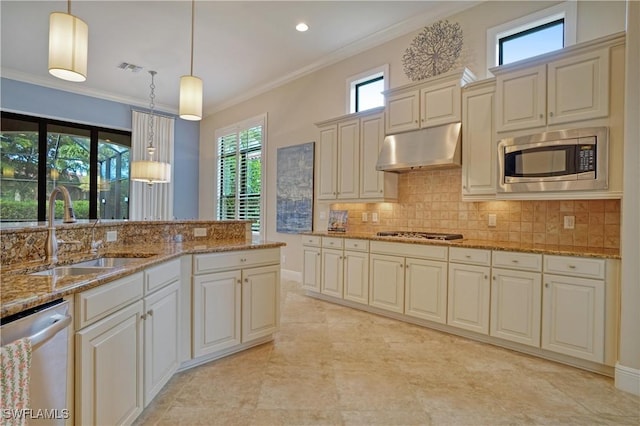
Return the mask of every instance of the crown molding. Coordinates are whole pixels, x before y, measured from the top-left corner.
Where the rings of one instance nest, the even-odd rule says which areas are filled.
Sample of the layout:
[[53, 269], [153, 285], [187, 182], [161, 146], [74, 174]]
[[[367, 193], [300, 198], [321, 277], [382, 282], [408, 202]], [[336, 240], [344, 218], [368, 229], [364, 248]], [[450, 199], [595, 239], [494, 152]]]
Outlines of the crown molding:
[[[58, 79], [46, 78], [29, 74], [10, 68], [1, 67], [0, 72], [0, 77], [62, 91], [120, 103], [136, 107], [149, 108], [149, 99], [143, 100], [127, 96], [117, 95], [112, 93], [91, 88], [74, 83], [68, 83]], [[164, 112], [177, 115], [178, 113], [177, 108], [163, 104], [156, 104], [156, 108]]]

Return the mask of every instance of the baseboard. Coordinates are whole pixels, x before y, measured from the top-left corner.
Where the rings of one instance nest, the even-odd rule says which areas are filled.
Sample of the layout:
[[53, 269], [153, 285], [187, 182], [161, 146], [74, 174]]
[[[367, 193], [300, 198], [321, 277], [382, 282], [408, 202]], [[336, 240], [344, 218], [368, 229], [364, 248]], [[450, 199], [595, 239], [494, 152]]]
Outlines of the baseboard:
[[618, 363], [617, 363], [615, 367], [615, 386], [619, 389], [631, 393], [635, 395], [640, 396], [640, 370], [624, 366]]
[[281, 269], [281, 279], [286, 280], [288, 280], [300, 282], [302, 281], [302, 273], [297, 271], [289, 270], [285, 269]]

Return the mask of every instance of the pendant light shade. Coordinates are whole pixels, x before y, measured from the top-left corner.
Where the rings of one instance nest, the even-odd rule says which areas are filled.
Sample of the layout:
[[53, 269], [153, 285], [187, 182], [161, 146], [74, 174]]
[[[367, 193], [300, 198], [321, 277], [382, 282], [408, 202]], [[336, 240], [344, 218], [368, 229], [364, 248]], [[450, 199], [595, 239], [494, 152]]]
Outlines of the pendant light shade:
[[135, 161], [131, 163], [131, 180], [144, 182], [149, 184], [158, 183], [167, 183], [171, 181], [171, 164], [155, 161], [141, 160], [143, 161]]
[[49, 43], [49, 61], [48, 68], [50, 74], [62, 79], [75, 82], [82, 82], [86, 80], [87, 76], [88, 40], [88, 27], [85, 22], [69, 13], [55, 12], [50, 14]]
[[180, 83], [179, 114], [180, 118], [193, 121], [197, 121], [202, 119], [203, 87], [203, 83], [201, 79], [193, 75], [194, 26], [195, 6], [195, 0], [192, 0], [191, 42], [191, 50], [190, 75], [181, 76]]
[[203, 83], [200, 78], [192, 75], [186, 75], [181, 77], [180, 82], [180, 89], [179, 112], [180, 118], [193, 121], [201, 120], [202, 116], [203, 88]]

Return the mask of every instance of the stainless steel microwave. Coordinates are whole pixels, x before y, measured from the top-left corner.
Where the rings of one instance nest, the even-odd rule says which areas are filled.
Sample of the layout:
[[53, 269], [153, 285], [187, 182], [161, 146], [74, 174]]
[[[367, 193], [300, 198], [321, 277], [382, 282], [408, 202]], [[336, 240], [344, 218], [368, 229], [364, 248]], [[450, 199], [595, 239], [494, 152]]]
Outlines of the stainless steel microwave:
[[501, 139], [498, 144], [498, 152], [499, 180], [496, 191], [506, 193], [516, 193], [550, 191], [599, 190], [608, 189], [608, 127], [590, 127], [548, 132], [513, 138]]

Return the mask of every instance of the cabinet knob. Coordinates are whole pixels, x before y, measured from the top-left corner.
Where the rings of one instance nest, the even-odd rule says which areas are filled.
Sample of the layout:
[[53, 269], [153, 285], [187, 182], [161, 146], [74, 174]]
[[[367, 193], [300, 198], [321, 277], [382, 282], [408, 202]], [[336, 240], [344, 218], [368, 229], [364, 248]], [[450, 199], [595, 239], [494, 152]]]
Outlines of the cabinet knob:
[[513, 259], [512, 262], [513, 263], [517, 264], [518, 262], [519, 264], [519, 261], [515, 259]]
[[399, 266], [401, 269], [404, 265], [403, 264], [399, 264]]
[[147, 311], [147, 313], [149, 316], [153, 316], [153, 310], [151, 309]]
[[463, 189], [466, 190], [467, 188], [467, 186], [465, 185], [463, 185]]
[[494, 281], [496, 280], [496, 276], [494, 276], [492, 277]]
[[471, 255], [466, 255], [464, 256], [468, 259], [471, 259]]
[[418, 123], [418, 120], [415, 120], [415, 123]]
[[141, 319], [144, 320], [146, 320], [147, 316], [147, 314], [145, 313], [141, 315]]
[[317, 253], [317, 256], [320, 256], [320, 253]]
[[238, 284], [241, 284], [241, 280], [239, 278], [237, 281]]
[[486, 280], [488, 279], [488, 275], [485, 274], [484, 277], [485, 281]]
[[248, 278], [245, 278], [244, 281], [246, 283], [250, 282], [249, 281]]
[[354, 247], [358, 247], [358, 246], [357, 242], [355, 245], [354, 243]]
[[551, 112], [549, 113], [550, 117], [553, 117], [555, 115], [553, 114], [555, 113]]
[[381, 193], [383, 193], [383, 190], [381, 189], [378, 191]]
[[549, 283], [545, 283], [545, 287], [548, 288], [549, 288], [550, 284], [549, 286]]
[[542, 114], [540, 114], [539, 118], [542, 119], [544, 118], [544, 115]]
[[567, 266], [571, 269], [576, 269], [576, 266], [574, 265], [569, 265]]
[[407, 269], [409, 269], [410, 264], [409, 266], [407, 263], [406, 268]]

